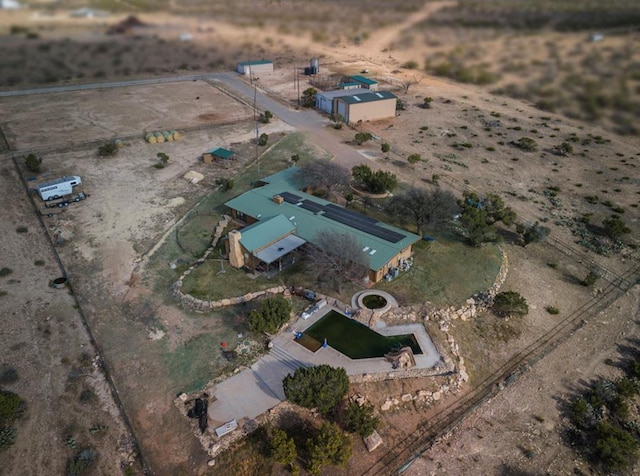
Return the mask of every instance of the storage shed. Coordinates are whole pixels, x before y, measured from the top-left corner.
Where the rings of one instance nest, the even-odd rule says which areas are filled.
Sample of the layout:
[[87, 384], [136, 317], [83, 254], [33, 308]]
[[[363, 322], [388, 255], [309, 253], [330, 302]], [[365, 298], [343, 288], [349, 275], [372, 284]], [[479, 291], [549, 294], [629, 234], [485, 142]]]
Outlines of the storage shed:
[[353, 82], [359, 83], [360, 87], [366, 88], [372, 91], [377, 91], [379, 86], [378, 82], [374, 80], [360, 75], [357, 75], [350, 78]]
[[203, 154], [203, 160], [205, 164], [210, 164], [214, 162], [222, 162], [226, 164], [230, 161], [235, 159], [235, 153], [232, 151], [221, 147], [217, 147], [208, 151]]
[[[397, 98], [393, 93], [387, 91], [371, 92], [367, 91], [366, 93], [351, 94], [335, 98], [336, 104], [334, 113], [341, 114], [347, 124], [391, 118], [395, 117]], [[351, 93], [354, 91], [347, 91]]]
[[369, 93], [369, 90], [362, 88], [355, 89], [342, 89], [316, 93], [316, 108], [321, 110], [328, 114], [336, 113], [337, 108], [335, 100], [339, 97], [348, 95]]
[[248, 75], [263, 73], [274, 72], [274, 66], [272, 60], [250, 60], [252, 61], [239, 62], [237, 66], [237, 72], [241, 74]]

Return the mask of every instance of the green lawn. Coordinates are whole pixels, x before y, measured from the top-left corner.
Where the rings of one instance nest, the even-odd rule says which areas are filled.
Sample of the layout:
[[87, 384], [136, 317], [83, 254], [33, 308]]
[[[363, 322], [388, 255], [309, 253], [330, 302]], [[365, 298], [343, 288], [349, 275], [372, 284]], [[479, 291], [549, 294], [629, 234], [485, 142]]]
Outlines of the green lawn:
[[478, 247], [472, 247], [464, 243], [454, 236], [443, 234], [428, 234], [436, 239], [430, 242], [421, 241], [415, 245], [414, 266], [407, 272], [401, 273], [399, 277], [390, 282], [381, 282], [376, 287], [392, 294], [402, 304], [420, 304], [428, 301], [438, 306], [458, 305], [475, 293], [486, 291], [494, 282], [501, 264], [501, 251], [496, 245], [488, 244]]

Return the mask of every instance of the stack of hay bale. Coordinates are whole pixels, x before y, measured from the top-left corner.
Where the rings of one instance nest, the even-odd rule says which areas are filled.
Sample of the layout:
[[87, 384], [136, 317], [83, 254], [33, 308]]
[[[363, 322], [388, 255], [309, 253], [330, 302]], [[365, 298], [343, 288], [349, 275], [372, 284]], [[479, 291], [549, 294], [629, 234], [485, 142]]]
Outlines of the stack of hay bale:
[[179, 140], [181, 138], [181, 134], [175, 130], [169, 131], [157, 131], [145, 134], [145, 140], [149, 143], [153, 144], [157, 143], [170, 142], [175, 140]]

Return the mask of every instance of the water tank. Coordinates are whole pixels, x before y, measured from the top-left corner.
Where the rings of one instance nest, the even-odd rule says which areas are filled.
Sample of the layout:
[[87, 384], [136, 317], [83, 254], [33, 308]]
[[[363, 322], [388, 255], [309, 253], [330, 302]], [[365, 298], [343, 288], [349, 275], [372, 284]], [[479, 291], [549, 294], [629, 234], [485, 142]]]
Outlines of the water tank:
[[311, 61], [310, 65], [312, 72], [312, 74], [318, 74], [319, 72], [319, 58], [315, 57], [311, 59]]

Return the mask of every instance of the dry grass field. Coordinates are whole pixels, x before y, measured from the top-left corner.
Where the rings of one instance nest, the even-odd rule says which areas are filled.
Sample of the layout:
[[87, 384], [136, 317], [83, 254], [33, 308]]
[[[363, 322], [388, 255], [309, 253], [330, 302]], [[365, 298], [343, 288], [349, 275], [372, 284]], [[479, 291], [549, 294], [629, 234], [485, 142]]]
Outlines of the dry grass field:
[[[554, 241], [523, 248], [508, 230], [504, 234], [510, 269], [503, 289], [520, 291], [530, 304], [530, 314], [521, 321], [505, 323], [489, 314], [451, 326], [472, 379], [467, 391], [554, 327], [558, 320], [598, 298], [604, 279], [590, 289], [579, 283], [595, 265], [612, 276], [637, 268], [640, 225], [640, 142], [637, 129], [640, 92], [638, 33], [627, 28], [637, 15], [636, 3], [619, 0], [596, 21], [584, 2], [576, 0], [559, 12], [554, 2], [537, 0], [535, 16], [524, 2], [378, 2], [215, 2], [152, 2], [137, 0], [125, 4], [102, 1], [93, 5], [117, 12], [107, 18], [70, 19], [67, 9], [81, 5], [66, 1], [0, 14], [0, 90], [7, 90], [231, 70], [239, 59], [271, 57], [277, 72], [260, 77], [259, 87], [287, 104], [295, 103], [292, 70], [320, 56], [322, 74], [355, 74], [366, 68], [386, 86], [392, 85], [405, 107], [395, 119], [362, 125], [378, 138], [360, 148], [364, 163], [396, 173], [402, 183], [430, 187], [434, 175], [440, 176], [440, 186], [460, 194], [464, 188], [498, 194], [525, 220], [550, 227]], [[5, 387], [27, 400], [28, 410], [18, 426], [16, 446], [0, 452], [0, 460], [14, 474], [58, 472], [81, 450], [92, 446], [98, 455], [91, 474], [115, 474], [129, 462], [132, 438], [99, 369], [88, 366], [82, 351], [104, 358], [145, 460], [156, 474], [239, 474], [225, 466], [207, 467], [207, 455], [172, 402], [178, 392], [204, 387], [207, 380], [231, 369], [219, 354], [219, 341], [235, 343], [237, 332], [246, 328], [242, 309], [202, 315], [178, 308], [168, 289], [187, 255], [172, 241], [186, 213], [203, 199], [218, 203], [215, 179], [239, 175], [254, 159], [252, 109], [204, 80], [174, 83], [0, 98], [1, 180], [9, 197], [0, 234], [6, 246], [0, 265], [14, 271], [0, 280], [0, 303], [8, 320], [0, 337], [3, 368], [15, 367], [20, 380]], [[594, 375], [617, 376], [616, 368], [602, 364], [639, 336], [637, 285], [606, 311], [585, 317], [585, 326], [415, 462], [407, 474], [566, 474], [590, 471], [562, 441], [567, 422], [561, 401]], [[24, 157], [31, 150], [44, 158], [38, 180], [68, 174], [81, 175], [90, 198], [41, 223], [16, 172], [13, 157], [25, 178]], [[388, 449], [400, 444], [440, 410], [410, 405], [384, 415], [381, 433]], [[435, 381], [411, 380], [357, 386], [378, 408], [384, 399], [432, 386]], [[240, 157], [232, 169], [204, 165], [198, 160], [203, 151], [217, 145], [233, 147]], [[603, 220], [615, 212], [633, 230], [616, 246], [599, 238]], [[382, 456], [356, 444], [356, 454], [347, 467], [330, 474], [362, 474]], [[161, 144], [146, 144], [144, 132], [167, 129], [183, 131], [182, 140]], [[260, 455], [243, 453], [223, 459], [250, 471], [260, 471]], [[47, 286], [61, 272], [54, 263], [58, 254], [76, 295]], [[96, 146], [118, 137], [125, 144], [114, 158], [98, 158]], [[106, 31], [131, 13], [144, 24], [113, 35]], [[327, 128], [337, 142], [351, 143], [355, 130]], [[291, 129], [277, 118], [262, 129], [275, 136]], [[536, 150], [526, 152], [513, 145], [523, 136], [535, 140]], [[212, 207], [212, 214], [193, 221], [209, 228], [222, 210]], [[190, 169], [205, 175], [196, 186], [181, 178]], [[77, 312], [82, 311], [97, 342], [93, 348]], [[158, 151], [171, 156], [167, 168], [155, 169]], [[285, 167], [291, 155], [288, 149], [268, 167]], [[562, 157], [553, 148], [566, 141], [574, 151]], [[79, 395], [89, 388], [97, 398], [81, 404]], [[567, 18], [577, 18], [586, 24], [567, 31]], [[412, 168], [406, 159], [413, 152], [425, 160]], [[204, 243], [212, 230], [204, 230], [193, 243]], [[43, 230], [54, 240], [56, 255], [48, 247]], [[380, 153], [381, 141], [391, 144], [391, 154]], [[96, 423], [110, 427], [107, 431], [88, 432]], [[310, 151], [323, 156], [309, 133]], [[599, 41], [588, 41], [596, 30], [605, 36]], [[559, 316], [546, 312], [548, 305], [560, 308]], [[238, 187], [250, 186], [246, 175]], [[65, 441], [74, 435], [76, 447]]]

